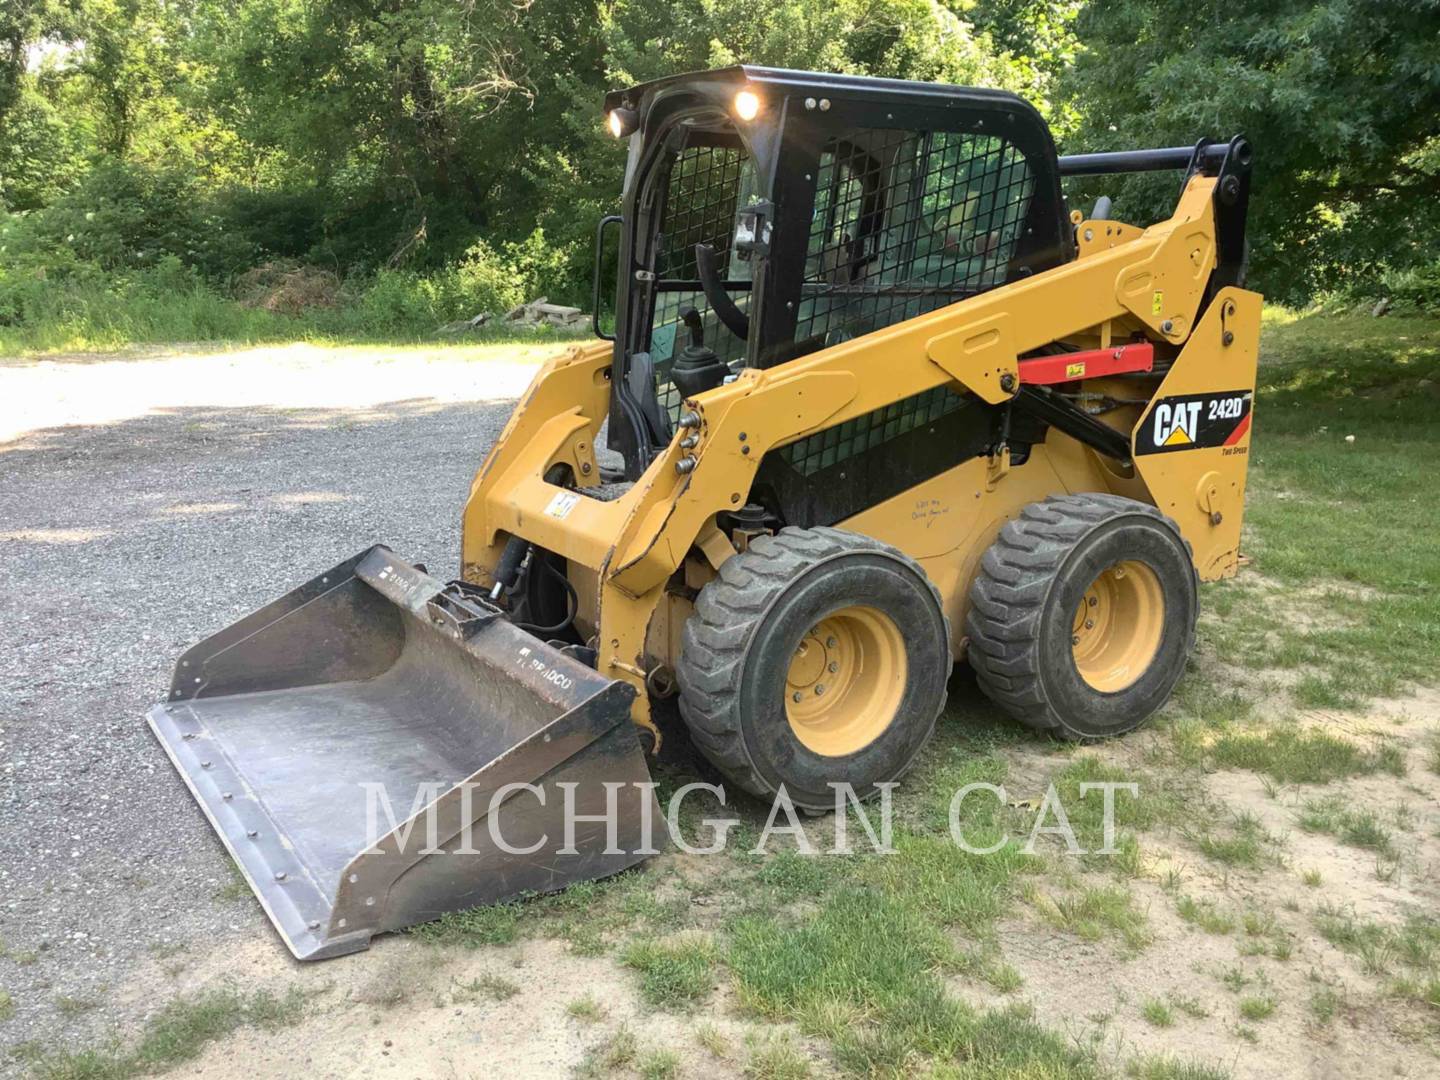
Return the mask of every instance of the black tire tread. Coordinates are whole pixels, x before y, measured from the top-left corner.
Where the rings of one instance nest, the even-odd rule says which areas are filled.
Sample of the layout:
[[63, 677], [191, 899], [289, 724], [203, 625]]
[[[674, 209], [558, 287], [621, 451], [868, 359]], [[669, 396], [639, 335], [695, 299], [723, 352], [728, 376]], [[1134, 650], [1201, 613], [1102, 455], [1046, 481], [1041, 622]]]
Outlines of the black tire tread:
[[[754, 766], [745, 744], [740, 717], [739, 674], [755, 629], [786, 586], [817, 563], [846, 553], [878, 552], [901, 561], [925, 582], [943, 616], [941, 595], [916, 562], [897, 549], [862, 534], [826, 527], [803, 528], [787, 527], [774, 534], [751, 539], [748, 549], [726, 560], [715, 577], [700, 590], [693, 613], [683, 628], [681, 653], [676, 665], [680, 711], [696, 747], [729, 779], [749, 793], [764, 797], [772, 790]], [[947, 646], [944, 677], [947, 684], [954, 663]], [[944, 710], [944, 693], [937, 715]]]
[[[1151, 518], [1173, 531], [1190, 555], [1191, 547], [1173, 521], [1152, 505], [1105, 492], [1052, 496], [1024, 508], [1019, 516], [1007, 523], [984, 556], [970, 591], [966, 627], [969, 662], [984, 693], [1007, 713], [1027, 726], [1067, 738], [1077, 737], [1067, 730], [1046, 696], [1038, 669], [1040, 621], [1052, 582], [1076, 544], [1096, 528], [1116, 518], [1137, 515]], [[1199, 581], [1192, 562], [1191, 573]]]

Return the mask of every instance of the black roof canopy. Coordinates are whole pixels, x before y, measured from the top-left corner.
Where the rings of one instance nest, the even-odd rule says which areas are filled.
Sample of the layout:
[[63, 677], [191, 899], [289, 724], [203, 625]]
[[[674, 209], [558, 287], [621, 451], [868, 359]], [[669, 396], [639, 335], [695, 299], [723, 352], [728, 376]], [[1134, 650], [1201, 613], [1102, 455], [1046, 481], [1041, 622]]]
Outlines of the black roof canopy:
[[804, 95], [928, 106], [949, 106], [1025, 114], [1043, 128], [1044, 120], [1031, 104], [1010, 91], [857, 75], [831, 74], [742, 65], [669, 76], [608, 93], [603, 101], [606, 111], [621, 106], [642, 110], [659, 95], [681, 87], [707, 97], [714, 96], [717, 104], [729, 105], [728, 96], [746, 86], [762, 94]]

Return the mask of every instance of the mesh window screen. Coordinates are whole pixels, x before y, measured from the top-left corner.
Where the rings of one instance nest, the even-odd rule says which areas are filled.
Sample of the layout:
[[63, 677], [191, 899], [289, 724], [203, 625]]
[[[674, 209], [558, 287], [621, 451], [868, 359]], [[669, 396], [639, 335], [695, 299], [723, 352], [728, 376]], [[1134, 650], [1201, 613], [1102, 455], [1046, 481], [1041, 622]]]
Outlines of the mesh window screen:
[[[716, 320], [699, 288], [674, 290], [664, 288], [665, 283], [698, 282], [695, 246], [703, 242], [715, 248], [729, 280], [748, 278], [748, 266], [730, 258], [736, 211], [748, 178], [747, 157], [739, 147], [700, 145], [684, 149], [673, 159], [668, 178], [655, 263], [657, 286], [650, 350], [655, 365], [657, 395], [661, 407], [677, 418], [681, 400], [668, 375], [673, 361], [687, 342], [687, 332], [680, 319], [681, 309], [692, 305], [703, 318], [705, 343], [733, 367], [738, 367], [745, 357], [745, 343]], [[736, 302], [743, 310], [748, 309], [748, 293], [735, 293]]]
[[1035, 181], [1022, 153], [999, 136], [864, 128], [833, 140], [822, 153], [795, 339], [821, 348], [912, 318], [1004, 282], [1012, 254], [1029, 211]]
[[941, 386], [912, 396], [792, 443], [780, 451], [782, 458], [802, 475], [808, 475], [867, 451], [941, 417], [964, 404], [965, 398], [948, 387]]

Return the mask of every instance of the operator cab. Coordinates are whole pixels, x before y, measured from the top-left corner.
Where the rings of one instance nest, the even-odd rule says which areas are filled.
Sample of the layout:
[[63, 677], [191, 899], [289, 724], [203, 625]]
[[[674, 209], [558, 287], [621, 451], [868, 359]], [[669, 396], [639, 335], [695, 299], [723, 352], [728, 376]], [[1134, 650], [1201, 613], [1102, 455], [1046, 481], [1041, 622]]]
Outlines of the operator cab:
[[712, 388], [743, 366], [767, 368], [878, 330], [1062, 263], [1073, 256], [1053, 141], [1044, 120], [1028, 103], [1008, 92], [738, 66], [659, 80], [606, 96], [607, 122], [613, 134], [631, 140], [622, 216], [620, 244], [609, 448], [624, 455], [626, 478], [635, 480], [670, 439], [682, 399]]

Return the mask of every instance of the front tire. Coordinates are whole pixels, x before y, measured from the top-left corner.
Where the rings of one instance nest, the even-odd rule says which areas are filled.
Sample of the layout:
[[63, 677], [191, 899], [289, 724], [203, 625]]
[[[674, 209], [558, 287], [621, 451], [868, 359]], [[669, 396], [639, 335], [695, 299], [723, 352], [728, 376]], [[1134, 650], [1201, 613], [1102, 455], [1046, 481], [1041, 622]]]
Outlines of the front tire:
[[831, 782], [849, 782], [860, 799], [874, 794], [877, 784], [896, 780], [910, 770], [943, 708], [952, 664], [948, 628], [938, 593], [919, 566], [901, 552], [868, 537], [831, 528], [785, 528], [775, 535], [753, 539], [748, 550], [729, 558], [697, 597], [695, 612], [686, 623], [677, 671], [682, 715], [698, 748], [726, 777], [753, 795], [770, 796], [783, 787], [796, 806], [812, 810], [832, 809], [836, 802]]
[[1151, 505], [1113, 495], [1093, 493], [1052, 497], [1026, 507], [1018, 518], [1008, 523], [985, 555], [970, 594], [968, 657], [983, 691], [1009, 714], [1029, 726], [1077, 740], [1121, 735], [1139, 726], [1167, 700], [1183, 672], [1194, 645], [1199, 585], [1190, 550], [1175, 524]]

